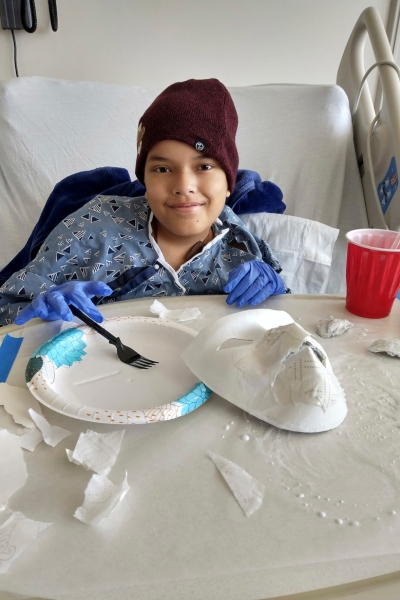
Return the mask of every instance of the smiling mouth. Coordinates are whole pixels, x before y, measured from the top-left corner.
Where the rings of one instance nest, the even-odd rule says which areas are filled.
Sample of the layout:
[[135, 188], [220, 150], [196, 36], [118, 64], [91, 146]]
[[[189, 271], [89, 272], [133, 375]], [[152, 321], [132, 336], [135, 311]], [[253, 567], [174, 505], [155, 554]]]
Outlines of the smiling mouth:
[[174, 210], [175, 210], [187, 212], [194, 211], [201, 208], [201, 207], [205, 205], [201, 203], [183, 203], [181, 204], [171, 205], [168, 207]]

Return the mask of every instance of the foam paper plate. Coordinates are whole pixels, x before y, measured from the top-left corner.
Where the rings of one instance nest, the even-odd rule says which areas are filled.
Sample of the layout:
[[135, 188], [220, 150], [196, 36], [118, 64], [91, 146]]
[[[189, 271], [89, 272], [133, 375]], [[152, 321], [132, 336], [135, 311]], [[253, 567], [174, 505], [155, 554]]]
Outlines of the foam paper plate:
[[41, 403], [65, 415], [83, 420], [115, 424], [142, 424], [173, 419], [186, 414], [201, 406], [212, 393], [189, 369], [180, 357], [181, 353], [198, 333], [178, 323], [143, 317], [120, 317], [104, 320], [103, 325], [107, 330], [145, 357], [159, 362], [159, 364], [145, 371], [123, 363], [117, 357], [116, 349], [92, 329], [84, 325], [64, 330], [39, 348], [29, 361], [26, 370], [26, 379], [29, 390]]

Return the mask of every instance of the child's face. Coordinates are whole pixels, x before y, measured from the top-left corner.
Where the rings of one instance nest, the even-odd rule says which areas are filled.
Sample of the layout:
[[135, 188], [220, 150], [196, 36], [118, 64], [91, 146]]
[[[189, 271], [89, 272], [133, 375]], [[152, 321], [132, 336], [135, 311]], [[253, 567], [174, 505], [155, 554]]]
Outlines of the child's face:
[[229, 194], [227, 180], [225, 173], [218, 162], [214, 159], [204, 157], [200, 152], [187, 144], [171, 140], [165, 140], [158, 143], [152, 148], [147, 157], [145, 166], [144, 181], [146, 188], [145, 196], [155, 216], [161, 225], [171, 233], [180, 237], [193, 237], [208, 232], [211, 225], [221, 213], [224, 207], [226, 198]]

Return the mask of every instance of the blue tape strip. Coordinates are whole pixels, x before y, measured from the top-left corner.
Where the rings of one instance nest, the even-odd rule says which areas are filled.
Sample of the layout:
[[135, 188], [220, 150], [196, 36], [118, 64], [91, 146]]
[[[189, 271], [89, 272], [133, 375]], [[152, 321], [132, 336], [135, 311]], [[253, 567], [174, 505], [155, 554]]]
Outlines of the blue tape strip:
[[6, 334], [0, 347], [0, 382], [5, 383], [7, 379], [12, 367], [20, 348], [23, 341], [22, 337], [18, 338], [14, 338], [8, 334]]

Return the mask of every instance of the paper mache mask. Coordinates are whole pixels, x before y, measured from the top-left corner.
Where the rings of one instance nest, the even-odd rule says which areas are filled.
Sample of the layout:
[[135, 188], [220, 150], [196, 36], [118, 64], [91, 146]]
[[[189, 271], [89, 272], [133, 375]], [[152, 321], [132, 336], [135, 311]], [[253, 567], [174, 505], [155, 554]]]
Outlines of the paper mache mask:
[[346, 418], [347, 410], [344, 392], [334, 374], [324, 349], [300, 326], [286, 312], [266, 309], [239, 312], [222, 318], [206, 326], [184, 350], [181, 357], [192, 372], [216, 393], [251, 414], [277, 427], [296, 432], [312, 433], [326, 431], [336, 427]]

